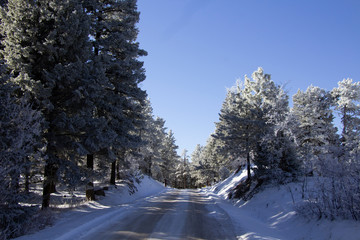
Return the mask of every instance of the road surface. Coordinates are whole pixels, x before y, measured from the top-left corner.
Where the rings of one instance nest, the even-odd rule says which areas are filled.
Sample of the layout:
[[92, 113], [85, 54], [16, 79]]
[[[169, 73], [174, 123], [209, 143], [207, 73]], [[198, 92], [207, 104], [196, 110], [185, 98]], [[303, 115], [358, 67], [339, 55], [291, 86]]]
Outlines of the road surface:
[[231, 219], [224, 210], [217, 206], [217, 204], [208, 198], [198, 190], [174, 190], [167, 191], [159, 196], [148, 198], [139, 204], [134, 204], [121, 218], [104, 228], [88, 235], [83, 238], [92, 240], [105, 239], [113, 240], [118, 239], [214, 239], [237, 239]]

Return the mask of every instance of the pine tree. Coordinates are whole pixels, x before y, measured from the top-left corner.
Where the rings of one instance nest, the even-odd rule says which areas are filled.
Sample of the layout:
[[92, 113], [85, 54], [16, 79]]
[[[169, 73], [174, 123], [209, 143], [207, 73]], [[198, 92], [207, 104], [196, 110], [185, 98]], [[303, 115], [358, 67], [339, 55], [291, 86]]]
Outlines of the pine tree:
[[253, 136], [251, 130], [257, 129], [252, 127], [253, 123], [250, 111], [250, 107], [247, 105], [246, 100], [241, 89], [239, 88], [235, 90], [228, 90], [227, 96], [224, 103], [220, 114], [219, 121], [216, 125], [216, 130], [213, 138], [219, 139], [222, 143], [222, 147], [221, 151], [226, 154], [228, 158], [235, 159], [240, 157], [245, 154], [248, 168], [248, 178], [251, 179], [250, 168], [250, 154], [252, 141], [255, 134]]
[[20, 176], [21, 174], [25, 175], [27, 171], [33, 167], [34, 162], [32, 159], [40, 160], [41, 155], [40, 151], [41, 143], [40, 138], [42, 117], [40, 112], [33, 110], [30, 104], [27, 103], [25, 98], [17, 99], [11, 94], [14, 90], [15, 86], [8, 82], [8, 77], [5, 73], [3, 76], [3, 66], [1, 66], [0, 73], [0, 127], [0, 179], [1, 185], [0, 190], [1, 200], [0, 209], [4, 205], [10, 206], [17, 205], [21, 197], [19, 186]]
[[174, 133], [170, 129], [166, 134], [165, 139], [164, 137], [162, 147], [161, 154], [162, 164], [160, 165], [163, 177], [164, 177], [164, 181], [165, 185], [166, 186], [172, 183], [173, 181], [173, 175], [175, 167], [175, 163], [179, 157], [177, 153], [178, 146], [177, 145], [176, 146]]
[[333, 125], [333, 119], [334, 119], [331, 108], [332, 106], [332, 99], [330, 93], [318, 87], [310, 86], [305, 92], [299, 91], [293, 97], [294, 105], [292, 111], [298, 119], [299, 124], [296, 136], [296, 141], [298, 145], [298, 150], [305, 166], [306, 174], [310, 173], [315, 170], [321, 172], [319, 168], [323, 161], [325, 161], [332, 154], [333, 149], [337, 144], [337, 130]]
[[[205, 144], [204, 148], [201, 153], [201, 157], [200, 157], [202, 161], [201, 164], [202, 168], [201, 169], [201, 181], [203, 184], [208, 186], [213, 183], [214, 179], [217, 179], [219, 174], [219, 170], [220, 168], [225, 166], [226, 168], [228, 165], [228, 160], [227, 162], [228, 156], [224, 154], [223, 153], [224, 147], [222, 142], [212, 136], [210, 136], [207, 141], [206, 146]], [[238, 168], [239, 166], [234, 167]]]
[[2, 12], [4, 43], [3, 55], [7, 65], [12, 74], [12, 82], [20, 86], [19, 95], [28, 96], [34, 107], [42, 111], [46, 122], [46, 130], [43, 135], [47, 142], [47, 159], [44, 176], [43, 208], [49, 207], [50, 195], [58, 176], [80, 176], [69, 174], [69, 170], [77, 172], [76, 158], [87, 153], [84, 143], [86, 133], [93, 118], [94, 105], [89, 96], [97, 89], [97, 85], [90, 73], [88, 63], [90, 51], [89, 38], [89, 18], [78, 1], [72, 0], [59, 2], [50, 0], [32, 1], [20, 1], [15, 0], [9, 1], [7, 11]]
[[205, 185], [207, 183], [203, 181], [203, 177], [202, 176], [201, 171], [204, 170], [202, 155], [202, 153], [204, 149], [204, 147], [199, 144], [197, 144], [194, 150], [191, 155], [191, 168], [190, 166], [191, 171], [191, 175], [195, 180], [195, 185], [200, 187]]
[[[136, 25], [139, 19], [139, 13], [137, 12], [135, 0], [112, 1], [106, 1], [82, 0], [88, 14], [91, 18], [91, 35], [93, 50], [93, 61], [105, 75], [109, 83], [105, 88], [105, 98], [103, 103], [97, 106], [97, 115], [106, 119], [108, 125], [117, 135], [107, 150], [113, 152], [109, 154], [112, 167], [111, 183], [114, 184], [114, 169], [116, 157], [122, 156], [124, 151], [129, 148], [134, 149], [138, 148], [142, 144], [139, 132], [142, 128], [144, 118], [141, 115], [141, 109], [146, 97], [145, 91], [141, 90], [138, 85], [145, 79], [143, 63], [137, 59], [147, 53], [140, 49], [136, 40], [138, 32]], [[124, 161], [124, 159], [119, 160], [117, 161]]]
[[344, 155], [348, 155], [345, 158], [351, 159], [358, 162], [360, 161], [360, 144], [359, 146], [360, 138], [360, 86], [360, 82], [355, 82], [351, 79], [345, 79], [338, 83], [338, 87], [333, 89], [332, 94], [335, 100], [335, 108], [341, 117], [342, 127], [342, 139], [341, 139], [344, 149]]
[[252, 74], [252, 80], [246, 76], [242, 84], [238, 82], [235, 88], [229, 90], [220, 113], [220, 120], [217, 124], [214, 136], [222, 142], [222, 151], [228, 154], [228, 157], [233, 160], [240, 159], [246, 159], [247, 171], [249, 181], [251, 178], [251, 161], [256, 166], [254, 169], [255, 174], [258, 179], [269, 179], [276, 175], [276, 171], [282, 174], [283, 171], [292, 172], [296, 166], [293, 160], [293, 154], [288, 150], [291, 142], [285, 130], [284, 124], [288, 111], [288, 98], [280, 86], [277, 86], [271, 79], [270, 74], [265, 74], [261, 68], [260, 68]]
[[260, 178], [272, 181], [282, 181], [289, 176], [293, 176], [298, 169], [298, 166], [293, 142], [291, 140], [291, 134], [288, 130], [289, 126], [289, 107], [288, 96], [281, 87], [277, 85], [270, 79], [270, 75], [264, 74], [259, 70], [253, 74], [256, 95], [258, 95], [258, 100], [260, 108], [263, 113], [262, 119], [266, 122], [265, 123], [263, 131], [263, 135], [257, 145], [257, 149], [254, 153], [255, 174]]
[[[18, 99], [12, 94], [17, 87], [8, 82], [9, 77], [7, 74], [3, 74], [4, 70], [3, 65], [0, 65], [0, 238], [5, 239], [17, 237], [23, 232], [23, 226], [19, 223], [28, 221], [29, 217], [28, 207], [19, 204], [28, 198], [28, 192], [29, 172], [37, 166], [43, 165], [41, 148], [45, 146], [41, 142], [42, 123], [43, 119], [40, 112], [32, 109], [32, 106], [27, 102], [25, 98]], [[28, 176], [25, 181], [25, 190], [19, 186], [22, 182], [21, 176]]]

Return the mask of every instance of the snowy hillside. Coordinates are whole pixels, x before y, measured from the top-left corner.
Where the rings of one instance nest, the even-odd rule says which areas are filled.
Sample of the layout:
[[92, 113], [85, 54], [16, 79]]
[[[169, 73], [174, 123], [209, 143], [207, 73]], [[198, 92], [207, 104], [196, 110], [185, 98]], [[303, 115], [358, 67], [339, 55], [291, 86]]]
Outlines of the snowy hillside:
[[145, 175], [140, 184], [135, 184], [138, 191], [131, 195], [128, 192], [127, 186], [123, 184], [118, 185], [117, 188], [113, 188], [106, 192], [106, 196], [97, 201], [88, 202], [78, 207], [66, 210], [59, 216], [57, 221], [55, 221], [54, 225], [31, 235], [26, 235], [17, 239], [21, 240], [56, 239], [60, 240], [71, 239], [76, 239], [90, 231], [98, 230], [112, 221], [116, 221], [117, 218], [121, 217], [122, 212], [128, 208], [130, 203], [132, 204], [149, 196], [158, 194], [165, 190], [165, 187], [160, 183]]
[[203, 190], [209, 197], [217, 200], [232, 218], [233, 222], [243, 229], [244, 233], [239, 239], [321, 239], [339, 239], [354, 240], [360, 238], [360, 222], [344, 220], [330, 221], [325, 219], [315, 220], [307, 219], [297, 214], [296, 210], [299, 205], [303, 203], [301, 196], [301, 183], [293, 183], [272, 187], [268, 187], [246, 202], [242, 200], [226, 200], [226, 202], [231, 203], [239, 208], [236, 212], [231, 207], [224, 204], [224, 200], [228, 198], [228, 194], [231, 189], [235, 187], [238, 182], [246, 177], [246, 171], [244, 170], [209, 188]]

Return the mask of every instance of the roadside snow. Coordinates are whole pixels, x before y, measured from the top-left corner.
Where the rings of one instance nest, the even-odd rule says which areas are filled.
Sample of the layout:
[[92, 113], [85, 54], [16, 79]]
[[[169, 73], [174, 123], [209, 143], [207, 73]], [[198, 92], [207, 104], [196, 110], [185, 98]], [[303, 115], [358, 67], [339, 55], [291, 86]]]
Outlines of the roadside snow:
[[242, 200], [227, 200], [229, 191], [242, 179], [246, 177], [246, 170], [234, 175], [210, 188], [203, 189], [202, 191], [207, 194], [209, 198], [213, 199], [221, 208], [225, 210], [232, 219], [234, 226], [242, 230], [242, 234], [238, 235], [238, 239], [308, 239], [320, 239], [318, 240], [338, 239], [351, 240], [360, 239], [360, 223], [358, 222], [345, 220], [329, 221], [325, 219], [317, 220], [306, 219], [296, 213], [296, 206], [302, 203], [301, 192], [301, 183], [292, 183], [280, 186], [268, 188], [257, 194], [253, 198], [246, 202]]
[[106, 197], [103, 197], [98, 201], [87, 202], [81, 206], [69, 210], [65, 210], [60, 215], [54, 225], [31, 235], [27, 235], [17, 238], [17, 240], [34, 240], [55, 239], [59, 240], [74, 239], [78, 239], [92, 231], [98, 230], [110, 223], [121, 217], [123, 212], [127, 210], [133, 204], [149, 196], [157, 195], [166, 190], [162, 184], [146, 176], [145, 175], [140, 184], [136, 184], [138, 191], [130, 196], [125, 185], [120, 185], [116, 188], [112, 188], [108, 191], [106, 191]]
[[[268, 187], [246, 202], [239, 200], [235, 201], [227, 199], [229, 191], [241, 180], [246, 178], [246, 172], [242, 171], [217, 184], [212, 187], [199, 190], [202, 194], [206, 194], [208, 201], [198, 200], [198, 205], [203, 204], [209, 214], [215, 217], [219, 223], [217, 227], [221, 229], [229, 222], [224, 220], [224, 216], [229, 216], [238, 239], [287, 239], [291, 240], [310, 239], [342, 239], [347, 240], [360, 239], [360, 222], [341, 220], [343, 221], [314, 220], [306, 219], [296, 213], [296, 206], [304, 201], [301, 197], [301, 183], [294, 183], [273, 187]], [[140, 185], [136, 185], [139, 191], [129, 196], [126, 185], [118, 185], [118, 188], [113, 188], [106, 192], [106, 196], [97, 201], [87, 202], [81, 206], [70, 209], [63, 209], [54, 225], [36, 233], [18, 238], [18, 240], [33, 240], [54, 239], [61, 240], [86, 238], [95, 235], [125, 217], [132, 213], [143, 214], [139, 209], [148, 202], [160, 202], [166, 191], [171, 193], [172, 189], [167, 189], [160, 183], [148, 177], [144, 177]], [[184, 193], [179, 200], [168, 200], [164, 203], [175, 201], [175, 207], [181, 211], [170, 212], [158, 222], [154, 223], [156, 225], [155, 232], [164, 232], [164, 227], [171, 229], [173, 235], [178, 230], [179, 224], [187, 219], [183, 216], [188, 203], [187, 192], [183, 189]], [[165, 225], [169, 220], [171, 214], [176, 214], [177, 220], [175, 225]], [[154, 233], [152, 237], [162, 237]]]

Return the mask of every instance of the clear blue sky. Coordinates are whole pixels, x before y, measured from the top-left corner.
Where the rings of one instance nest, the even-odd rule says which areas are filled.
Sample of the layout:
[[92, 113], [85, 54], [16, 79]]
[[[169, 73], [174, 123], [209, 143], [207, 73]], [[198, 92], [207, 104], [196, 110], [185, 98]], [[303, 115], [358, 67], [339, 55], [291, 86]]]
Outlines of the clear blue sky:
[[181, 152], [185, 148], [191, 153], [197, 144], [205, 145], [208, 137], [215, 129], [214, 122], [218, 121], [218, 114], [226, 94], [226, 88], [233, 86], [238, 78], [242, 79], [245, 74], [249, 75], [260, 66], [279, 84], [286, 84], [290, 97], [299, 89], [304, 90], [311, 84], [329, 90], [337, 86], [337, 82], [348, 77], [360, 82], [360, 0], [354, 0], [149, 0], [138, 0], [138, 9], [140, 13], [139, 34], [138, 39], [140, 47], [148, 51], [148, 56], [143, 58], [147, 77], [141, 87], [147, 91], [154, 109], [154, 114], [165, 119], [167, 127], [173, 130]]

